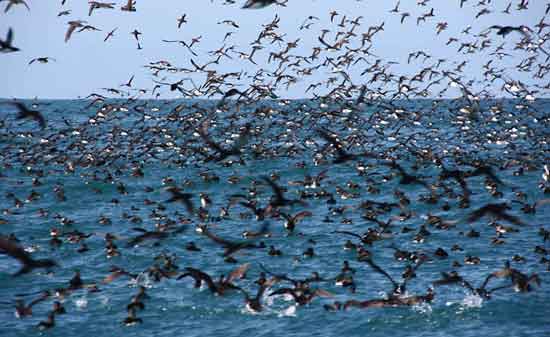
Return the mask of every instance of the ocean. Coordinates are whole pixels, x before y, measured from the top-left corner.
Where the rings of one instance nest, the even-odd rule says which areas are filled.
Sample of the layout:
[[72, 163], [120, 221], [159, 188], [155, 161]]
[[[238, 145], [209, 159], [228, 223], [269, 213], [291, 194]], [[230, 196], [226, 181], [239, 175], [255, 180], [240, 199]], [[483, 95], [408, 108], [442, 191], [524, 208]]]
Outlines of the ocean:
[[[20, 262], [0, 254], [0, 336], [50, 335], [55, 336], [335, 336], [550, 336], [550, 262], [550, 245], [540, 233], [550, 229], [549, 182], [544, 181], [544, 165], [550, 164], [550, 100], [482, 100], [475, 109], [462, 99], [341, 102], [314, 100], [276, 100], [239, 104], [231, 100], [224, 109], [215, 101], [191, 100], [110, 100], [93, 104], [88, 100], [27, 100], [22, 103], [39, 110], [48, 122], [44, 131], [32, 120], [16, 120], [17, 110], [6, 100], [0, 101], [0, 234], [16, 236], [34, 258], [52, 258], [60, 267], [40, 269], [12, 278]], [[405, 267], [418, 261], [396, 261], [396, 248], [425, 257], [407, 284], [405, 296], [423, 295], [433, 288], [434, 300], [413, 305], [328, 311], [325, 307], [337, 302], [386, 298], [393, 287], [389, 279], [358, 258], [357, 249], [343, 249], [347, 239], [370, 252], [372, 260], [400, 284]], [[244, 291], [232, 289], [220, 296], [211, 293], [205, 285], [196, 289], [191, 277], [176, 280], [188, 267], [197, 268], [217, 279], [248, 262], [246, 277], [233, 282], [253, 296], [259, 287], [256, 281], [264, 269], [280, 276], [261, 296], [263, 310], [256, 312], [246, 309]], [[459, 283], [435, 287], [443, 272], [456, 271], [475, 288], [480, 287], [488, 275], [502, 269], [506, 261], [523, 275], [538, 274], [540, 285], [532, 283], [529, 292], [517, 292], [511, 287], [495, 291], [490, 298], [482, 298]], [[260, 221], [245, 203], [254, 200], [258, 208], [267, 207], [274, 193], [267, 180], [284, 188], [284, 198], [302, 201], [278, 207], [288, 214], [309, 211], [290, 234], [284, 227], [284, 218], [273, 212]], [[292, 287], [292, 283], [280, 278], [305, 279], [316, 271], [323, 280], [309, 286], [327, 292], [300, 306], [288, 295], [269, 295], [275, 290]], [[66, 288], [77, 269], [86, 287], [69, 292], [62, 298], [51, 297], [33, 306], [32, 316], [15, 318], [15, 300], [33, 301], [42, 291]], [[263, 230], [261, 237], [249, 240], [254, 244], [265, 243], [265, 248], [242, 249], [231, 255], [236, 261], [225, 262], [223, 245], [196, 231], [199, 224], [226, 240], [243, 241], [242, 232]], [[492, 170], [496, 179], [487, 174], [467, 175], [470, 205], [460, 208], [461, 185], [452, 179], [441, 179], [442, 168], [473, 172], [477, 166]], [[468, 217], [483, 205], [508, 203], [507, 214], [521, 219], [522, 226], [488, 214], [469, 222]], [[143, 322], [129, 326], [122, 323], [128, 315], [127, 305], [142, 285], [148, 296], [136, 314]], [[36, 325], [44, 320], [56, 299], [66, 308], [66, 314], [55, 316], [55, 327], [41, 332]], [[171, 185], [190, 195], [197, 214], [189, 214], [182, 202], [169, 202]], [[356, 291], [334, 284], [344, 261], [349, 261]], [[216, 161], [217, 152], [198, 131], [202, 130], [223, 149], [238, 149], [241, 153]], [[165, 236], [128, 244], [144, 231], [168, 227]], [[382, 232], [378, 240], [366, 245], [357, 237], [339, 232], [365, 233], [369, 229]], [[121, 276], [107, 283], [103, 281], [114, 265], [138, 276]], [[119, 256], [107, 256], [105, 236], [110, 233]], [[511, 278], [493, 277], [487, 289], [512, 284]], [[301, 183], [306, 175], [314, 176], [324, 176], [317, 187]], [[336, 143], [342, 151], [353, 157], [337, 164]], [[77, 231], [91, 235], [77, 244], [69, 240]], [[396, 165], [419, 180], [406, 183]], [[448, 229], [428, 221], [436, 215], [449, 224]], [[199, 192], [208, 196], [212, 202], [201, 209]], [[159, 280], [147, 271], [156, 264], [161, 270]], [[320, 129], [338, 138], [332, 147]], [[282, 252], [280, 256], [268, 255], [270, 245]], [[523, 207], [537, 203], [535, 212], [523, 212]], [[435, 255], [437, 248], [447, 251], [448, 258]], [[400, 204], [383, 209], [375, 203]], [[192, 241], [201, 251], [185, 249]], [[505, 226], [504, 234], [496, 234], [497, 225]], [[56, 228], [58, 240], [52, 240], [51, 230]], [[313, 248], [314, 256], [303, 255], [308, 248]], [[163, 270], [166, 258], [174, 263]], [[79, 253], [83, 241], [89, 250]], [[250, 128], [246, 141], [241, 136]], [[421, 228], [430, 233], [419, 236]]]

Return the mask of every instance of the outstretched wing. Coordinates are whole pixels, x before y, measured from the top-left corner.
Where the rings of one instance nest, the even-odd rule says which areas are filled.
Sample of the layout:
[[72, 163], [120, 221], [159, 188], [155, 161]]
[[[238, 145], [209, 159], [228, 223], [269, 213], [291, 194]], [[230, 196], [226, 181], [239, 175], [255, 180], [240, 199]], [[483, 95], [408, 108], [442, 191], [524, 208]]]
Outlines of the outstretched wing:
[[77, 25], [73, 24], [71, 24], [68, 29], [65, 35], [65, 42], [69, 42], [68, 41], [71, 37], [71, 36], [76, 28], [77, 28]]
[[389, 274], [376, 264], [373, 262], [371, 258], [368, 258], [364, 260], [376, 271], [384, 276], [392, 283], [395, 288], [397, 288], [400, 286], [399, 285]]
[[227, 282], [232, 282], [232, 281], [243, 277], [250, 266], [250, 263], [247, 263], [240, 266], [234, 270], [229, 274], [227, 278]]
[[8, 46], [11, 46], [13, 39], [13, 32], [12, 28], [9, 28], [7, 35], [6, 41], [5, 41]]
[[270, 186], [272, 190], [275, 195], [277, 205], [278, 204], [283, 203], [283, 202], [285, 199], [281, 188], [276, 184], [268, 177], [266, 176], [262, 176], [262, 180], [263, 180]]
[[217, 292], [217, 288], [212, 279], [208, 274], [197, 269], [190, 267], [185, 268], [185, 269], [187, 273], [179, 277], [180, 278], [185, 275], [187, 274], [197, 281], [204, 281], [212, 292]]
[[3, 252], [8, 255], [18, 260], [25, 265], [31, 264], [33, 261], [29, 254], [25, 252], [23, 248], [17, 245], [4, 237], [0, 237], [0, 252]]
[[294, 215], [293, 218], [294, 222], [296, 222], [296, 223], [302, 220], [303, 218], [308, 217], [314, 215], [309, 211], [303, 211]]
[[336, 233], [349, 235], [354, 236], [362, 240], [362, 237], [359, 235], [355, 233], [348, 231], [333, 231], [333, 233]]
[[209, 238], [213, 241], [225, 247], [231, 246], [235, 245], [235, 243], [225, 239], [218, 237], [208, 230], [206, 226], [200, 226], [199, 228], [202, 234], [206, 235]]

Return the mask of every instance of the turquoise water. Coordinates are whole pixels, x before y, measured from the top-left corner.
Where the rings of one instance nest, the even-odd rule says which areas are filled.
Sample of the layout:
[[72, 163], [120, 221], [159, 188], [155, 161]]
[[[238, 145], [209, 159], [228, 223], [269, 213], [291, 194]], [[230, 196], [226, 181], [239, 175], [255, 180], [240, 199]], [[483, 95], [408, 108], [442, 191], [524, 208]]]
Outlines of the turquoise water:
[[[34, 102], [49, 122], [44, 131], [32, 122], [15, 120], [15, 111], [9, 104], [0, 104], [0, 174], [0, 231], [3, 235], [14, 234], [35, 258], [54, 258], [61, 266], [48, 271], [40, 269], [14, 279], [10, 275], [20, 267], [18, 261], [0, 254], [0, 336], [24, 336], [36, 334], [75, 336], [135, 335], [234, 336], [334, 336], [386, 336], [393, 333], [404, 336], [548, 336], [550, 332], [550, 278], [547, 265], [539, 261], [546, 255], [535, 252], [535, 245], [550, 249], [539, 233], [540, 227], [549, 229], [549, 204], [540, 204], [535, 214], [525, 214], [515, 199], [533, 203], [550, 197], [544, 194], [543, 165], [549, 163], [549, 101], [522, 102], [509, 100], [481, 101], [479, 112], [471, 116], [462, 111], [463, 101], [395, 101], [393, 107], [384, 102], [347, 109], [339, 104], [314, 101], [267, 101], [221, 111], [211, 101], [109, 101], [114, 110], [99, 113], [100, 105], [88, 106], [88, 101], [25, 101], [29, 107]], [[368, 200], [396, 202], [395, 189], [402, 191], [410, 201], [410, 218], [398, 220], [399, 208], [377, 215], [382, 222], [394, 218], [385, 239], [365, 247], [386, 271], [399, 281], [407, 263], [394, 259], [392, 246], [430, 256], [408, 283], [409, 295], [423, 295], [443, 271], [455, 270], [477, 287], [489, 273], [499, 270], [507, 259], [524, 274], [538, 273], [542, 284], [523, 294], [510, 288], [495, 292], [489, 301], [473, 295], [458, 285], [435, 288], [434, 302], [408, 307], [357, 309], [329, 312], [322, 307], [331, 303], [384, 297], [392, 285], [365, 263], [358, 261], [356, 251], [342, 249], [348, 238], [360, 245], [354, 237], [333, 233], [341, 230], [361, 233], [378, 225], [365, 219], [361, 203]], [[355, 270], [356, 293], [328, 281], [312, 284], [331, 293], [333, 297], [317, 298], [303, 307], [282, 296], [266, 296], [272, 291], [290, 285], [286, 281], [274, 285], [263, 298], [264, 310], [256, 314], [246, 309], [242, 294], [235, 290], [217, 297], [204, 288], [194, 289], [192, 279], [163, 278], [158, 283], [145, 272], [162, 252], [173, 256], [181, 274], [186, 266], [198, 268], [217, 278], [244, 263], [251, 263], [246, 278], [234, 283], [254, 294], [261, 266], [293, 278], [305, 278], [315, 271], [325, 278], [335, 278], [346, 259]], [[223, 248], [194, 230], [202, 222], [220, 237], [240, 240], [243, 230], [258, 230], [263, 224], [238, 203], [231, 206], [227, 217], [219, 217], [220, 209], [228, 205], [229, 196], [256, 190], [258, 203], [265, 207], [273, 193], [260, 177], [274, 173], [280, 176], [277, 184], [287, 187], [286, 198], [298, 198], [303, 191], [314, 193], [323, 189], [335, 196], [336, 204], [327, 204], [327, 198], [306, 197], [304, 205], [285, 206], [283, 210], [292, 214], [308, 209], [313, 215], [302, 220], [290, 236], [283, 227], [283, 218], [268, 218], [270, 237], [259, 239], [283, 252], [282, 256], [268, 256], [268, 248], [241, 250], [233, 255], [238, 264], [224, 262]], [[348, 153], [374, 152], [396, 160], [407, 171], [436, 186], [438, 203], [419, 201], [429, 191], [421, 185], [399, 185], [399, 176], [381, 159], [363, 158], [333, 165], [334, 156], [316, 131], [320, 127], [332, 130], [345, 140]], [[100, 291], [77, 290], [60, 299], [68, 314], [56, 316], [56, 327], [40, 333], [36, 326], [52, 308], [53, 297], [34, 306], [32, 317], [15, 318], [14, 299], [33, 300], [40, 291], [67, 287], [76, 269], [86, 284], [95, 283]], [[460, 186], [452, 180], [439, 183], [440, 169], [427, 154], [441, 158], [446, 167], [468, 171], [476, 158], [490, 165], [503, 183], [497, 188], [501, 195], [488, 194], [484, 175], [467, 178], [472, 200], [469, 208], [457, 208]], [[204, 161], [211, 151], [196, 131], [207, 114], [212, 114], [208, 134], [228, 149], [246, 123], [253, 125], [250, 141], [241, 151], [244, 163]], [[519, 228], [501, 219], [496, 222], [520, 230], [504, 234], [501, 246], [490, 243], [495, 234], [490, 215], [471, 223], [464, 220], [471, 212], [487, 203], [510, 202], [511, 213], [527, 224]], [[211, 197], [207, 220], [188, 215], [181, 203], [165, 203], [171, 196], [165, 188], [173, 184], [194, 195], [193, 202], [199, 208], [199, 192]], [[130, 248], [126, 244], [139, 233], [131, 228], [155, 229], [155, 225], [172, 223], [184, 229], [159, 241], [150, 239]], [[59, 248], [49, 244], [52, 227], [65, 234], [76, 230], [93, 234], [85, 240], [89, 250], [80, 254], [65, 235]], [[144, 300], [145, 308], [137, 312], [143, 323], [125, 327], [126, 307], [141, 284], [151, 298]], [[456, 224], [447, 231], [426, 225], [431, 234], [421, 244], [412, 240], [430, 213]], [[288, 183], [328, 170], [320, 188], [309, 189]], [[140, 275], [135, 281], [123, 276], [108, 284], [101, 283], [113, 265]], [[113, 233], [120, 256], [106, 257], [104, 236]], [[336, 192], [337, 187], [353, 192], [356, 197], [343, 200]], [[447, 259], [438, 259], [433, 253], [440, 247], [450, 253]], [[481, 264], [469, 265], [463, 261], [469, 255], [480, 257]], [[192, 240], [202, 251], [187, 251], [184, 246]], [[60, 200], [53, 189], [62, 185], [66, 201]], [[508, 284], [509, 280], [493, 279], [490, 287]], [[311, 246], [316, 254], [310, 259], [301, 254]], [[464, 234], [473, 229], [481, 234], [476, 239]], [[203, 174], [216, 175], [219, 179], [206, 181]], [[140, 166], [143, 178], [131, 175]], [[102, 216], [111, 219], [111, 224], [99, 223]], [[451, 251], [453, 244], [461, 245], [463, 251]], [[524, 262], [511, 260], [515, 255], [523, 256]], [[33, 190], [40, 196], [26, 201]], [[33, 187], [33, 177], [42, 184]], [[350, 189], [349, 181], [359, 186]], [[454, 260], [463, 266], [453, 267]], [[404, 226], [413, 230], [403, 233]]]

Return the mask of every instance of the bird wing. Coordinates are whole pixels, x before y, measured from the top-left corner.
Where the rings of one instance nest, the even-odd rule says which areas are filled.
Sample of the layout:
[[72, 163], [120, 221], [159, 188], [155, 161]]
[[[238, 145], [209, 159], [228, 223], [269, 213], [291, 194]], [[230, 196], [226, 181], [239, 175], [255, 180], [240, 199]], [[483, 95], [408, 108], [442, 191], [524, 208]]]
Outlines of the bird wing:
[[354, 236], [360, 239], [361, 239], [363, 238], [359, 235], [355, 233], [348, 231], [335, 231], [332, 233], [336, 233], [349, 235]]
[[432, 282], [432, 283], [434, 286], [445, 285], [460, 282], [461, 278], [452, 278], [449, 274], [445, 272], [441, 272], [442, 277], [443, 278]]
[[247, 263], [240, 266], [234, 270], [229, 274], [227, 278], [227, 282], [232, 282], [232, 281], [243, 277], [250, 266], [250, 263]]
[[13, 31], [11, 27], [8, 31], [5, 43], [7, 44], [5, 45], [11, 46], [13, 39]]
[[264, 180], [271, 188], [276, 197], [277, 203], [281, 203], [284, 199], [285, 200], [283, 193], [280, 187], [272, 181], [269, 177], [265, 176], [262, 176], [262, 180]]
[[65, 42], [69, 42], [68, 41], [70, 38], [72, 34], [77, 27], [78, 26], [71, 24], [73, 25], [70, 25], [65, 35]]
[[514, 286], [513, 282], [512, 284], [500, 286], [498, 287], [492, 288], [489, 290], [487, 290], [487, 293], [490, 294], [494, 292], [495, 291], [504, 289], [509, 288]]
[[225, 153], [226, 151], [218, 144], [213, 141], [209, 136], [206, 131], [206, 128], [204, 122], [203, 124], [198, 130], [198, 132], [201, 137], [209, 147], [220, 153]]
[[47, 291], [44, 291], [41, 296], [29, 303], [28, 307], [31, 307], [47, 299], [50, 295], [51, 294]]
[[23, 248], [17, 245], [4, 237], [0, 237], [0, 251], [2, 251], [8, 255], [18, 260], [25, 265], [30, 265], [33, 261], [29, 254], [25, 252]]
[[21, 0], [21, 3], [25, 5], [25, 6], [30, 12], [30, 7], [28, 5], [25, 1]]
[[518, 217], [511, 215], [505, 212], [501, 212], [497, 214], [497, 216], [514, 224], [520, 226], [525, 226], [525, 223], [521, 221]]
[[484, 206], [480, 208], [470, 213], [471, 214], [467, 217], [466, 221], [470, 222], [474, 222], [484, 216], [487, 211], [487, 210], [486, 206]]
[[46, 126], [46, 121], [45, 119], [40, 112], [37, 111], [32, 114], [33, 119], [37, 121], [42, 129], [44, 129]]
[[275, 282], [276, 284], [276, 279], [272, 279], [265, 281], [260, 287], [256, 295], [255, 300], [259, 301], [263, 295], [266, 289], [270, 288]]
[[294, 284], [295, 284], [299, 283], [297, 281], [290, 278], [285, 274], [276, 274], [266, 269], [264, 265], [260, 263], [260, 268], [266, 273], [272, 276], [273, 276], [273, 280], [285, 280], [290, 282]]
[[334, 297], [334, 294], [331, 293], [325, 290], [321, 289], [317, 289], [314, 291], [314, 295], [317, 296], [325, 298], [329, 298]]
[[326, 131], [321, 129], [318, 129], [317, 131], [323, 139], [333, 145], [333, 146], [337, 152], [339, 157], [347, 156], [347, 152], [343, 150], [343, 145], [339, 142], [332, 136]]
[[225, 247], [228, 247], [236, 245], [235, 243], [225, 239], [218, 237], [208, 230], [206, 226], [201, 226], [202, 233], [212, 240], [213, 241]]
[[243, 5], [242, 9], [260, 9], [268, 6], [274, 3], [276, 1], [265, 1], [251, 0], [247, 0], [247, 2]]
[[17, 107], [21, 115], [26, 116], [29, 112], [29, 111], [25, 105], [23, 103], [19, 102], [12, 102], [13, 105]]
[[296, 222], [301, 221], [303, 218], [314, 215], [309, 211], [303, 211], [298, 213], [293, 216], [293, 221]]
[[185, 269], [189, 274], [189, 275], [195, 279], [196, 280], [204, 281], [212, 292], [217, 292], [217, 288], [211, 277], [206, 273], [194, 268], [188, 267]]
[[376, 264], [369, 258], [365, 259], [365, 260], [373, 269], [387, 278], [396, 288], [400, 286], [399, 285], [389, 274]]
[[290, 294], [296, 301], [298, 297], [294, 289], [290, 288], [280, 288], [270, 293], [269, 296], [281, 295]]

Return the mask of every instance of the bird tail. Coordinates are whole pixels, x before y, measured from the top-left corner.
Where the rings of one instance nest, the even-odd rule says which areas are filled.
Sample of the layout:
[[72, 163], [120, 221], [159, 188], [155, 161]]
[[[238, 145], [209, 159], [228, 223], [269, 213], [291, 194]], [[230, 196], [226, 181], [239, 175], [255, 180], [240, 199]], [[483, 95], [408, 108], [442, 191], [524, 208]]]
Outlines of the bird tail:
[[10, 28], [8, 31], [6, 41], [5, 40], [6, 44], [6, 45], [11, 46], [13, 39], [13, 30]]

